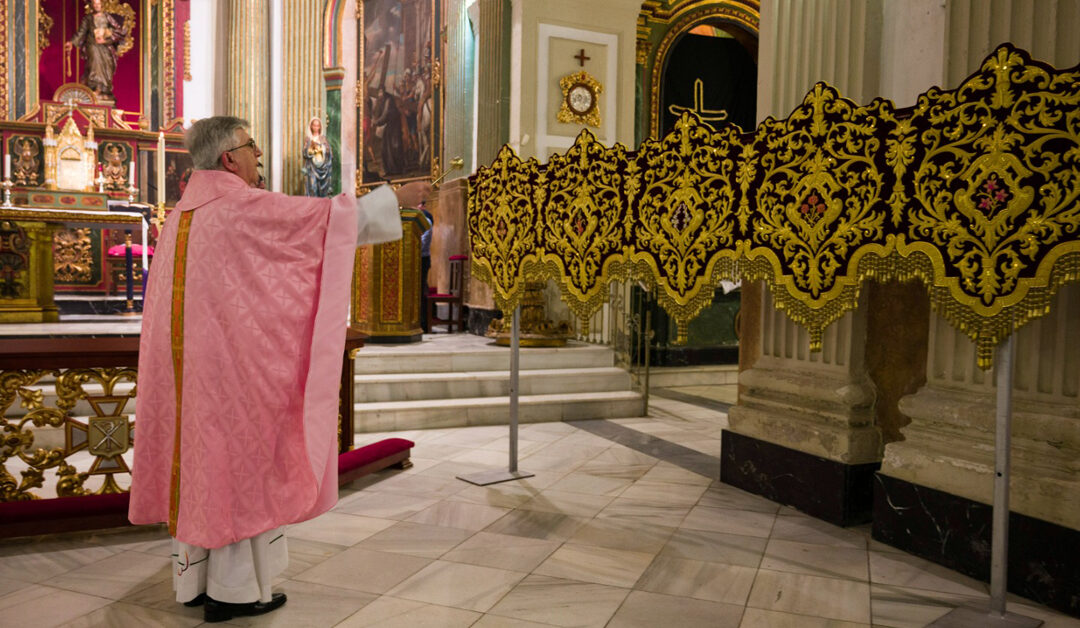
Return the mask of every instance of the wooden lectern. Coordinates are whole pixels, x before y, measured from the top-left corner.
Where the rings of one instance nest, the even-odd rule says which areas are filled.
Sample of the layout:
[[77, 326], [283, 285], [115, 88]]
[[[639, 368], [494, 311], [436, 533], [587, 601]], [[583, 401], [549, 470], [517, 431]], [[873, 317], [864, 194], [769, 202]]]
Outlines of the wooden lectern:
[[420, 324], [421, 285], [420, 236], [432, 225], [422, 211], [414, 209], [402, 209], [401, 214], [403, 236], [401, 240], [377, 245], [362, 246], [357, 249], [354, 269], [351, 325], [367, 335], [366, 343], [407, 343], [420, 341], [423, 333]]

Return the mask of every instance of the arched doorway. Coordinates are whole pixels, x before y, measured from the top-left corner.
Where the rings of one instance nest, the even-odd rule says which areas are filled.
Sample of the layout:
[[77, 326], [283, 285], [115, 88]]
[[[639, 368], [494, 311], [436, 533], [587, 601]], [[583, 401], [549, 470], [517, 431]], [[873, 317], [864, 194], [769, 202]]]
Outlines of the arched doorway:
[[[658, 7], [652, 2], [645, 3], [639, 21], [646, 29], [639, 28], [638, 52], [639, 74], [638, 128], [641, 136], [660, 137], [670, 131], [683, 111], [694, 111], [707, 122], [717, 126], [732, 122], [748, 132], [756, 126], [756, 101], [758, 34], [758, 12], [755, 2], [672, 0]], [[738, 289], [728, 292], [719, 288], [711, 305], [690, 323], [688, 339], [686, 345], [675, 345], [676, 327], [663, 310], [654, 304], [648, 305], [653, 323], [652, 364], [659, 366], [684, 366], [710, 364], [733, 364], [738, 362], [738, 320], [741, 296]]]

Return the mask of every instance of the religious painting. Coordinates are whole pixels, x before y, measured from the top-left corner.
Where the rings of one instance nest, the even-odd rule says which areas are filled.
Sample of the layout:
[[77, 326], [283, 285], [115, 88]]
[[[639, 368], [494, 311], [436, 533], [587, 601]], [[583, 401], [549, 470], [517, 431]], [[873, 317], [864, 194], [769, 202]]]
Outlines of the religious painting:
[[[169, 207], [175, 206], [182, 196], [188, 179], [193, 171], [193, 162], [190, 154], [185, 151], [167, 151], [165, 153], [165, 204]], [[156, 151], [147, 151], [145, 161], [147, 168], [147, 178], [148, 184], [141, 186], [145, 194], [145, 200], [154, 204], [160, 202], [157, 190], [158, 183]]]
[[359, 4], [361, 37], [359, 66], [363, 69], [362, 93], [358, 99], [359, 128], [358, 141], [359, 187], [389, 181], [403, 181], [437, 176], [439, 169], [441, 111], [440, 72], [440, 49], [435, 36], [438, 22], [437, 3], [433, 0], [365, 0]]

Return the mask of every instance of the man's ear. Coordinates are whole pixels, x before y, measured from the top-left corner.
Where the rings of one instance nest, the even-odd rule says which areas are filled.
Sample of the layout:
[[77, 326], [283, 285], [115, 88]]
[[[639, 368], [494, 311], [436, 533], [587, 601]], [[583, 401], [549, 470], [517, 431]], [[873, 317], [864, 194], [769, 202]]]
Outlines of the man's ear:
[[221, 165], [224, 170], [235, 173], [238, 169], [238, 166], [230, 152], [226, 152], [221, 154], [220, 161]]

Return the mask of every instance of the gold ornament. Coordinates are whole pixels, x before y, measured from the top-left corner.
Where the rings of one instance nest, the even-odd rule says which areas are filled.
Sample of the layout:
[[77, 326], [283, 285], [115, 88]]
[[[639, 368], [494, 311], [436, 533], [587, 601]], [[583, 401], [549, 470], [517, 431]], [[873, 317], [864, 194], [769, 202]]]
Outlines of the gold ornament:
[[563, 95], [563, 100], [557, 115], [557, 121], [564, 123], [585, 124], [599, 127], [601, 122], [599, 112], [599, 96], [603, 91], [603, 86], [586, 71], [582, 70], [560, 78], [560, 85]]

